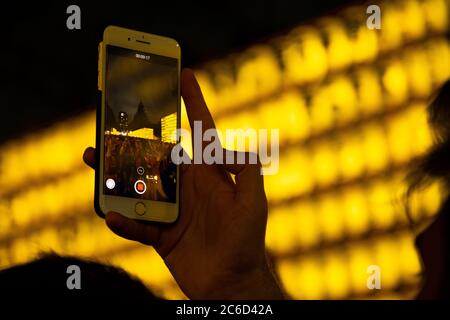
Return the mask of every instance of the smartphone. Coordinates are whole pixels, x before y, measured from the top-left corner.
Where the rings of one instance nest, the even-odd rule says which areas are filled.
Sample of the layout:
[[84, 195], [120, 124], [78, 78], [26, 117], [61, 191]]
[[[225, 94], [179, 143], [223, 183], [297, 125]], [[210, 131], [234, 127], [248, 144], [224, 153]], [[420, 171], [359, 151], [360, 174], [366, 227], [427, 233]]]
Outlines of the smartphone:
[[179, 45], [174, 39], [113, 26], [109, 26], [104, 30], [103, 39], [99, 46], [99, 59], [98, 82], [100, 100], [97, 107], [96, 148], [95, 207], [97, 214], [104, 218], [107, 212], [114, 211], [132, 219], [170, 223], [177, 219], [179, 212], [179, 167], [171, 160], [171, 151], [179, 141], [178, 128], [180, 128], [180, 69], [181, 51]]

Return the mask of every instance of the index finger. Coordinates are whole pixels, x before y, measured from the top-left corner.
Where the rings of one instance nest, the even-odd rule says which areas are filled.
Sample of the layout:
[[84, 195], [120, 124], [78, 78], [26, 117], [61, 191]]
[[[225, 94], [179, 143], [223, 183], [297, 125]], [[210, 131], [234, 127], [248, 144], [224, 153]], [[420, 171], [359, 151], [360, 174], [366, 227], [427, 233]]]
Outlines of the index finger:
[[[181, 93], [185, 104], [189, 122], [192, 132], [192, 137], [193, 143], [195, 143], [194, 139], [195, 135], [194, 134], [195, 126], [194, 122], [201, 121], [201, 125], [202, 129], [200, 133], [202, 138], [205, 131], [209, 129], [215, 129], [215, 124], [210, 112], [208, 109], [199, 85], [192, 70], [187, 68], [182, 70], [181, 77]], [[202, 151], [207, 143], [202, 140]]]

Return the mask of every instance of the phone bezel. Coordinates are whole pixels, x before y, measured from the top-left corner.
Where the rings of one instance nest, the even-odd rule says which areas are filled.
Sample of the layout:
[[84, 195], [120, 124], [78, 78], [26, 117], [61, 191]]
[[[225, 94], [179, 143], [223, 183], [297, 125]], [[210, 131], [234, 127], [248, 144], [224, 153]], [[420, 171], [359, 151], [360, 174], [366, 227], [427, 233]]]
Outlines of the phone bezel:
[[[178, 71], [177, 128], [180, 128], [181, 120], [180, 76], [181, 66], [181, 52], [179, 44], [173, 39], [133, 30], [114, 26], [108, 26], [104, 31], [102, 44], [100, 45], [99, 60], [99, 71], [101, 74], [99, 78], [99, 88], [101, 92], [101, 107], [97, 115], [98, 119], [97, 124], [98, 128], [97, 133], [97, 158], [98, 162], [96, 178], [96, 210], [101, 212], [103, 216], [108, 212], [113, 211], [118, 212], [125, 216], [133, 219], [168, 223], [176, 221], [179, 211], [179, 187], [180, 173], [177, 165], [176, 202], [172, 203], [160, 201], [146, 200], [134, 198], [108, 195], [104, 195], [104, 184], [103, 186], [104, 172], [103, 164], [104, 158], [104, 142], [105, 108], [106, 54], [106, 46], [111, 45], [123, 48], [170, 57], [177, 59]], [[143, 215], [138, 215], [135, 211], [135, 207], [138, 202], [144, 203], [146, 207], [146, 213]]]

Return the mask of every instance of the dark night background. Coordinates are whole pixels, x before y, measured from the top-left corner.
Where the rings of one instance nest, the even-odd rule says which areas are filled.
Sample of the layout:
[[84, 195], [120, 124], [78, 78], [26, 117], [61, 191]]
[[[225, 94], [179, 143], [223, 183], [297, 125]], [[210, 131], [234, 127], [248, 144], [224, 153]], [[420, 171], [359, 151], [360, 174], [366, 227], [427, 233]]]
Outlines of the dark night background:
[[[2, 4], [2, 14], [0, 20], [2, 45], [0, 63], [1, 84], [0, 95], [1, 111], [0, 142], [43, 128], [50, 124], [94, 107], [96, 94], [97, 68], [97, 47], [105, 27], [111, 24], [176, 38], [182, 46], [183, 66], [191, 66], [245, 47], [250, 44], [284, 32], [301, 23], [320, 15], [331, 12], [353, 1], [343, 0], [292, 1], [280, 0], [265, 2], [260, 0], [242, 1], [177, 2], [171, 1], [129, 1], [120, 2], [104, 1], [62, 1], [48, 2], [42, 1], [26, 4], [21, 2], [11, 5]], [[75, 3], [81, 7], [81, 30], [67, 30], [66, 25], [66, 7]]]

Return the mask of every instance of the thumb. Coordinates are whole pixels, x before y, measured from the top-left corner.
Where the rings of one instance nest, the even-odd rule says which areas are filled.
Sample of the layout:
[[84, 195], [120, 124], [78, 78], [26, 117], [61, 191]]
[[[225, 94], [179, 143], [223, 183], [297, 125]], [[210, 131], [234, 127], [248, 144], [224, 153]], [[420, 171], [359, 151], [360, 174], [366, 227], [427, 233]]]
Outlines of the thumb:
[[87, 147], [89, 148], [86, 148], [83, 154], [83, 159], [86, 164], [92, 168], [95, 169], [95, 152], [96, 152], [95, 148], [91, 147]]
[[267, 205], [267, 200], [265, 194], [263, 176], [261, 172], [261, 164], [256, 153], [232, 151], [224, 149], [225, 159], [223, 166], [224, 169], [233, 174], [235, 174], [236, 188], [236, 200], [242, 204], [245, 204], [251, 207], [258, 206], [262, 204]]

